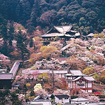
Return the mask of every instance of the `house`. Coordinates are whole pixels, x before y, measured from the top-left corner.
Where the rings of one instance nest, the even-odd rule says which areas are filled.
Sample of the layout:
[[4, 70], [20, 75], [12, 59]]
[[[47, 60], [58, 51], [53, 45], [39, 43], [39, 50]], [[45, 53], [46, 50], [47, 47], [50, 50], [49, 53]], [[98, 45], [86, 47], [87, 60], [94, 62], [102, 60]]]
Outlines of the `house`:
[[16, 90], [17, 88], [18, 90], [19, 86], [20, 85], [16, 84], [12, 86], [12, 89]]
[[0, 73], [6, 73], [7, 69], [0, 69]]
[[85, 104], [89, 103], [89, 99], [84, 98], [82, 97], [77, 97], [79, 98], [71, 99], [71, 103], [78, 103]]
[[[105, 103], [104, 102], [101, 102], [97, 103], [89, 103], [86, 105], [105, 105]], [[82, 105], [83, 105], [83, 104], [82, 103]]]
[[68, 40], [73, 37], [75, 38], [80, 37], [80, 33], [76, 31], [72, 30], [72, 25], [68, 25], [70, 26], [55, 26], [49, 30], [46, 34], [42, 35], [39, 36], [41, 37], [45, 40], [43, 41], [49, 41], [54, 40], [55, 37], [60, 37], [58, 38]]
[[60, 103], [63, 104], [61, 103], [65, 104], [63, 103], [69, 103], [70, 97], [67, 95], [55, 95], [55, 103], [58, 103], [56, 104]]
[[50, 70], [49, 73], [52, 74], [53, 73], [57, 75], [59, 79], [60, 78], [65, 78], [66, 73], [67, 75], [68, 70]]
[[84, 74], [79, 70], [71, 70], [70, 69], [69, 74], [64, 75], [66, 76], [66, 80], [68, 84], [68, 88], [69, 86], [71, 90], [74, 89], [75, 91], [75, 95], [76, 93], [76, 89], [80, 88], [81, 89], [85, 90], [86, 92], [91, 93], [93, 92], [93, 81], [95, 81], [95, 80], [92, 76], [88, 76]]
[[13, 79], [13, 74], [11, 73], [0, 73], [0, 89], [10, 89], [12, 85]]
[[63, 104], [66, 105], [82, 105], [80, 104], [72, 103], [74, 104], [68, 103]]
[[0, 73], [0, 89], [6, 88], [11, 89], [12, 85], [12, 83], [15, 77], [18, 70], [18, 68], [20, 64], [20, 62], [23, 62], [21, 61], [17, 60], [19, 61], [15, 61], [15, 62], [11, 69], [9, 73]]
[[51, 101], [47, 98], [49, 97], [38, 96], [34, 98], [33, 101], [29, 102], [27, 102], [27, 105], [51, 105]]

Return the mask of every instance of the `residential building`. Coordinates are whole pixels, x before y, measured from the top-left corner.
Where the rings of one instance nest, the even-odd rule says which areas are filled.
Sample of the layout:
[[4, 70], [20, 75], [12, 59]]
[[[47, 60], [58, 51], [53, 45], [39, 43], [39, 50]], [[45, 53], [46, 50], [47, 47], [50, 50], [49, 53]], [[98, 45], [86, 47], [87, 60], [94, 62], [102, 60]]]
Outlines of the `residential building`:
[[77, 104], [82, 103], [80, 104], [85, 104], [89, 103], [89, 99], [88, 99], [81, 97], [77, 97], [79, 98], [71, 99], [71, 103], [79, 103]]
[[51, 101], [47, 98], [49, 97], [38, 96], [34, 98], [33, 101], [29, 102], [27, 102], [27, 105], [51, 105]]
[[75, 94], [76, 94], [76, 90], [79, 89], [79, 88], [84, 90], [89, 93], [92, 93], [93, 89], [93, 81], [95, 81], [95, 80], [92, 76], [88, 76], [82, 73], [81, 70], [70, 70], [70, 72], [69, 73], [64, 76], [66, 76], [66, 80], [68, 84], [68, 88], [69, 86], [71, 90], [74, 89], [75, 90]]
[[11, 73], [0, 73], [0, 89], [10, 89], [12, 85], [13, 79], [13, 74]]
[[55, 95], [55, 103], [58, 103], [56, 104], [61, 103], [62, 104], [69, 103], [70, 97], [67, 95]]

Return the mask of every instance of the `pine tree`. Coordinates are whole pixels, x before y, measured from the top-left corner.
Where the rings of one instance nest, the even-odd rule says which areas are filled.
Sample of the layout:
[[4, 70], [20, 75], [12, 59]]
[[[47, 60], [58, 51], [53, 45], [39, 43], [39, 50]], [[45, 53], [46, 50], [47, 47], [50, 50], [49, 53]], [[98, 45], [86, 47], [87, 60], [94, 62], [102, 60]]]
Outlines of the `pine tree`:
[[33, 41], [31, 37], [30, 46], [31, 47], [33, 47]]
[[15, 33], [13, 24], [14, 24], [13, 20], [11, 23], [10, 21], [9, 32], [8, 30], [8, 35], [9, 39], [8, 37], [9, 41], [9, 45], [12, 46], [12, 41], [14, 38]]
[[0, 52], [6, 55], [8, 55], [7, 49], [8, 51], [7, 42], [8, 38], [7, 33], [7, 20], [5, 20], [0, 14], [0, 34], [2, 37], [4, 41], [3, 46], [0, 50]]
[[29, 52], [28, 50], [27, 50], [25, 42], [27, 39], [25, 34], [22, 34], [21, 29], [16, 36], [17, 43], [17, 47], [21, 54], [21, 59], [24, 60], [27, 56], [28, 58]]

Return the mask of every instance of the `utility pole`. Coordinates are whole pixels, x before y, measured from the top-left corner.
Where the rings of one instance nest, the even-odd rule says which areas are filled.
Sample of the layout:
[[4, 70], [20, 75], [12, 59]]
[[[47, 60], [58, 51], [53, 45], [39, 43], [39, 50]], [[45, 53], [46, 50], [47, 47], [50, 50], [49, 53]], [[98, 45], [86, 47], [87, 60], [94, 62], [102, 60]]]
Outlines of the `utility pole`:
[[54, 71], [52, 69], [52, 89], [54, 93], [55, 82], [54, 84], [55, 81], [54, 80]]

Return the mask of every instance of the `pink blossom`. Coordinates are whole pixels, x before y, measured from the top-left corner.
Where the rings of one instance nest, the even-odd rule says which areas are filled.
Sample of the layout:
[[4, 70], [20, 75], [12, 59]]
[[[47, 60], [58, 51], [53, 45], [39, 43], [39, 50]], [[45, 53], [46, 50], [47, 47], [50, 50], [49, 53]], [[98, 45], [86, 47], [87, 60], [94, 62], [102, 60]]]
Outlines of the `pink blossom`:
[[39, 95], [47, 96], [49, 94], [43, 89], [39, 89], [35, 92], [38, 96]]
[[95, 96], [89, 96], [89, 100], [92, 104], [94, 102], [95, 103], [99, 102], [99, 97]]
[[100, 47], [95, 47], [95, 52], [98, 53], [102, 53], [102, 48]]
[[37, 79], [37, 78], [39, 75], [40, 74], [39, 71], [35, 71], [37, 70], [33, 71], [31, 75], [33, 75], [33, 79]]
[[17, 75], [16, 78], [17, 81], [21, 79], [21, 76]]
[[56, 95], [63, 95], [61, 94], [65, 95], [69, 95], [70, 91], [68, 90], [65, 91], [61, 89], [56, 89], [58, 90], [55, 90], [53, 94]]

